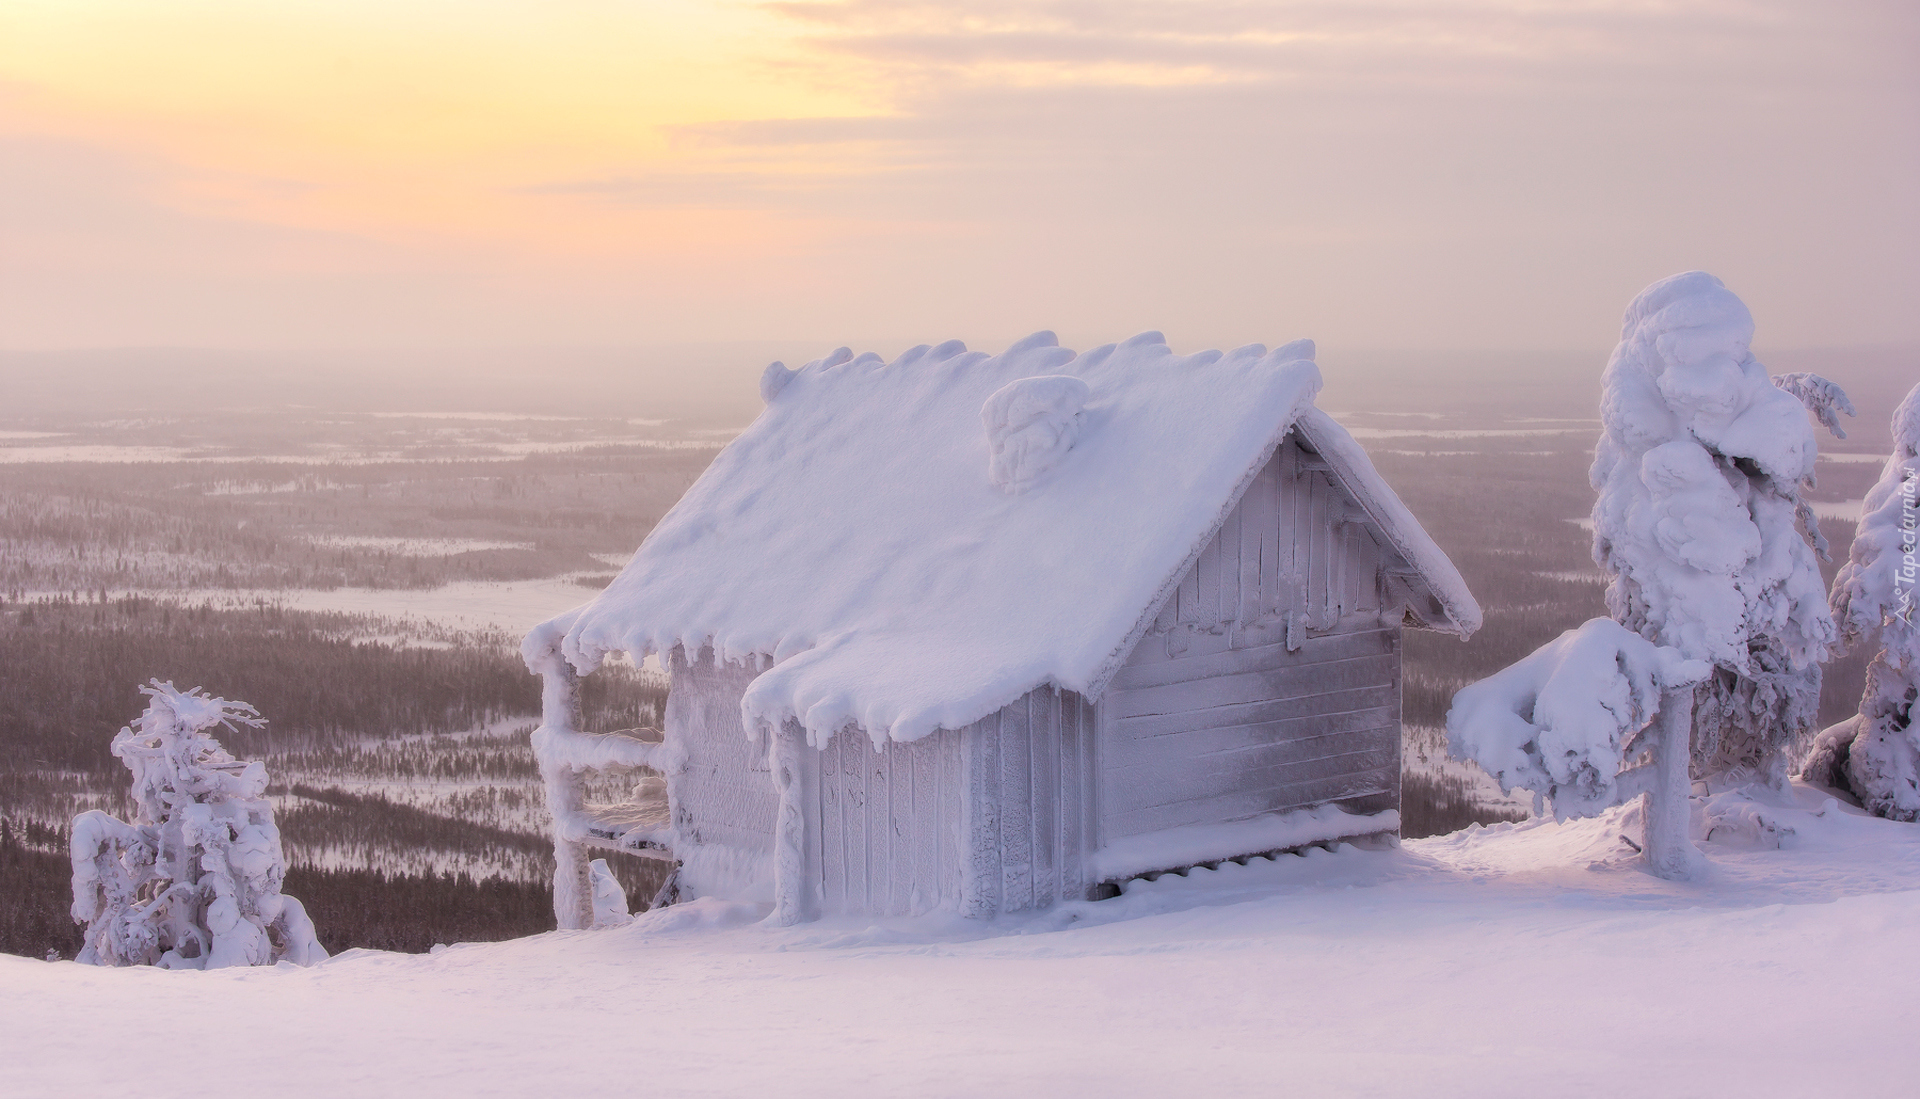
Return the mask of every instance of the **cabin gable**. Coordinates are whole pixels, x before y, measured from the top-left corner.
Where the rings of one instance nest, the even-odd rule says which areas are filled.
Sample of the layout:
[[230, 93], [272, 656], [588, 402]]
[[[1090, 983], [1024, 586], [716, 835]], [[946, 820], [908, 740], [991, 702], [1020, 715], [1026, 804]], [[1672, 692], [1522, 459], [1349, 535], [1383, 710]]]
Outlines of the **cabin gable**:
[[1333, 803], [1354, 814], [1399, 807], [1401, 609], [1409, 592], [1394, 587], [1405, 566], [1325, 461], [1292, 435], [1281, 444], [1197, 558], [1106, 689], [1097, 708], [1098, 842], [1102, 847], [1167, 829], [1220, 823]]

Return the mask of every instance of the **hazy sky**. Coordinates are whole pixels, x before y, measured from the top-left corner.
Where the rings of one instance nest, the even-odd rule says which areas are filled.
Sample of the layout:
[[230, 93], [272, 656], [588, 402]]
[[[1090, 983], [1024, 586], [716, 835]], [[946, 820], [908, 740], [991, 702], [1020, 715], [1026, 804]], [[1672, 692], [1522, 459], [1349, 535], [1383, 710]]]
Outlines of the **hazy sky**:
[[1651, 279], [1698, 266], [1718, 273], [1751, 304], [1772, 346], [1920, 343], [1920, 3], [1792, 2], [1205, 2], [1179, 1], [740, 3], [679, 0], [253, 0], [0, 0], [0, 349], [151, 345], [269, 348], [639, 344], [695, 340], [994, 341], [1046, 326], [1080, 345], [1159, 327], [1183, 347], [1310, 337], [1350, 347], [1572, 348], [1611, 344], [1626, 300]]

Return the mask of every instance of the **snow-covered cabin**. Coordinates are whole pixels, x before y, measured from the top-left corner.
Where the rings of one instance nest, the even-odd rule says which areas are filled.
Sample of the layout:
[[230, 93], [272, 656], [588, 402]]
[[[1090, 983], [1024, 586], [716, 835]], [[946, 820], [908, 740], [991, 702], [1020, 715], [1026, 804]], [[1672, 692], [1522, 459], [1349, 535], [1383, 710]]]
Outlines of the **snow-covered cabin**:
[[[1468, 636], [1481, 622], [1473, 595], [1348, 433], [1312, 404], [1321, 382], [1311, 342], [1175, 356], [1156, 332], [1076, 355], [1043, 331], [992, 357], [954, 342], [909, 350], [892, 363], [844, 349], [795, 371], [774, 363], [761, 381], [767, 409], [715, 460], [598, 598], [533, 630], [524, 654], [545, 682], [543, 724], [534, 736], [557, 832], [556, 908], [563, 928], [589, 924], [588, 848], [605, 847], [678, 860], [677, 894], [772, 902], [777, 920], [950, 911], [983, 917], [1099, 895], [1103, 885], [1150, 872], [1398, 829], [1401, 633], [1408, 626]], [[661, 732], [581, 731], [575, 681], [616, 653], [661, 659], [672, 681]], [[653, 770], [624, 805], [590, 806], [580, 792], [590, 771]]]

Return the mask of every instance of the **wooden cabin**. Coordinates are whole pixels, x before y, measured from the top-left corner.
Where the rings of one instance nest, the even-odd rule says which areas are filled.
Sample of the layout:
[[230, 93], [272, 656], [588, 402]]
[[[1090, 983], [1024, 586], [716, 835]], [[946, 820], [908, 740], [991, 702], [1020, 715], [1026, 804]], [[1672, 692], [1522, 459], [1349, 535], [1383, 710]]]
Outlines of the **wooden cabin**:
[[[1398, 830], [1402, 629], [1471, 634], [1481, 614], [1460, 576], [1378, 475], [1351, 436], [1312, 404], [1321, 382], [1310, 342], [1175, 356], [1155, 332], [1077, 355], [1041, 332], [992, 357], [952, 344], [916, 348], [890, 363], [842, 350], [793, 372], [774, 363], [761, 383], [767, 410], [721, 454], [597, 599], [531, 632], [524, 653], [545, 684], [543, 722], [534, 739], [554, 818], [560, 926], [590, 924], [587, 860], [595, 847], [675, 860], [675, 894], [770, 903], [776, 921], [952, 912], [983, 918], [1098, 897], [1132, 876]], [[662, 731], [596, 732], [579, 728], [576, 681], [614, 653], [660, 659], [671, 679]], [[592, 774], [624, 770], [649, 778], [622, 804], [590, 805], [581, 792]]]

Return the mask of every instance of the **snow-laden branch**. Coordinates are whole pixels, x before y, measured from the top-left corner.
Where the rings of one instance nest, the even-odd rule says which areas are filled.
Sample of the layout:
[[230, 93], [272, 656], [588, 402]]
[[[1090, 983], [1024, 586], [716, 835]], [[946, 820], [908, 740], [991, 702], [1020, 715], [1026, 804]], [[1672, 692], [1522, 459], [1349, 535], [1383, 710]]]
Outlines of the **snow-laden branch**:
[[1473, 761], [1494, 776], [1505, 791], [1525, 788], [1535, 794], [1536, 810], [1548, 799], [1558, 819], [1593, 815], [1643, 794], [1647, 796], [1645, 852], [1651, 872], [1670, 880], [1698, 877], [1704, 860], [1689, 838], [1688, 738], [1693, 685], [1710, 674], [1712, 665], [1648, 641], [1608, 619], [1594, 619], [1562, 635], [1510, 667], [1457, 693], [1446, 720], [1451, 755]]
[[1497, 674], [1459, 690], [1446, 717], [1451, 756], [1478, 764], [1497, 780], [1506, 793], [1522, 788], [1551, 803], [1556, 819], [1590, 816], [1647, 792], [1645, 768], [1635, 762], [1652, 748], [1643, 737], [1661, 711], [1663, 695], [1699, 682], [1712, 670], [1707, 662], [1687, 659], [1675, 648], [1655, 644], [1603, 617], [1568, 631]]
[[1844, 390], [1837, 384], [1819, 375], [1806, 372], [1795, 372], [1776, 376], [1772, 380], [1776, 387], [1797, 397], [1824, 427], [1837, 438], [1844, 440], [1847, 436], [1838, 419], [1841, 414], [1851, 417], [1857, 415], [1856, 410]]

